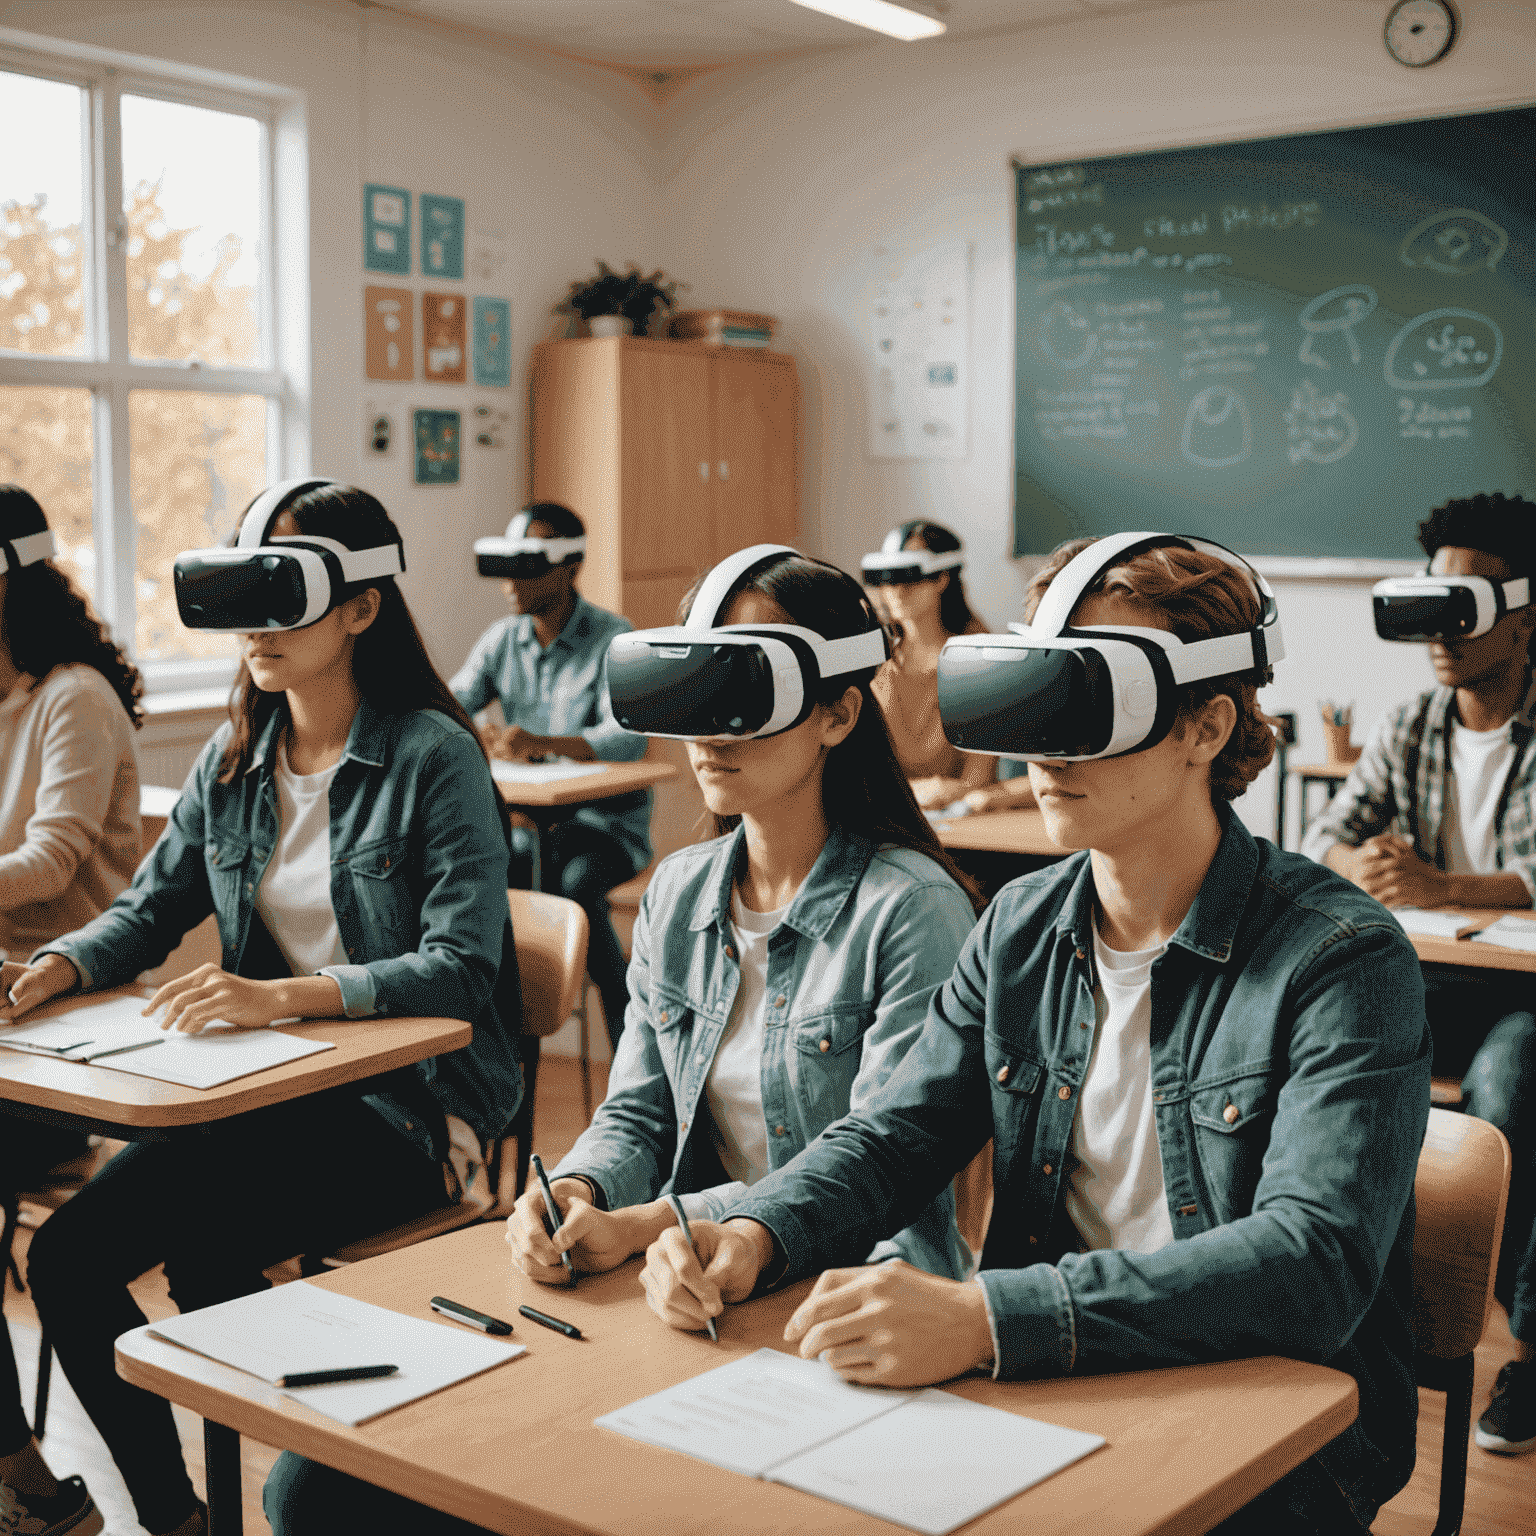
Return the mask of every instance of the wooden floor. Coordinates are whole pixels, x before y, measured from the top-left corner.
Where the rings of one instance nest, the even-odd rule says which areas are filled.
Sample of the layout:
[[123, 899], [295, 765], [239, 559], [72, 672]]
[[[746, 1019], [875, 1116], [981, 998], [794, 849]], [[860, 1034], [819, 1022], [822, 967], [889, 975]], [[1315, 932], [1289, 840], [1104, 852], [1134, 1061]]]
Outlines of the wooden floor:
[[[56, 1368], [44, 1451], [56, 1475], [83, 1474], [106, 1519], [106, 1536], [141, 1536], [127, 1493], [105, 1448]], [[1536, 1530], [1536, 1456], [1500, 1459], [1473, 1448], [1470, 1453], [1464, 1536], [1531, 1536]], [[1437, 1393], [1421, 1393], [1418, 1470], [1408, 1488], [1382, 1511], [1373, 1529], [1381, 1536], [1427, 1536], [1434, 1526], [1444, 1399]], [[577, 1063], [569, 1058], [546, 1056], [540, 1068], [537, 1137], [541, 1154], [551, 1164], [571, 1146], [583, 1126]], [[4, 1304], [28, 1401], [37, 1355], [36, 1319], [27, 1296], [17, 1296], [13, 1288], [8, 1290]], [[1499, 1368], [1512, 1352], [1504, 1313], [1496, 1308], [1477, 1355], [1475, 1413], [1481, 1412]], [[260, 1507], [260, 1489], [276, 1453], [247, 1440], [243, 1442], [245, 1473], [245, 1529], [249, 1536], [271, 1536]], [[201, 1421], [178, 1409], [177, 1418], [193, 1480], [202, 1487]], [[142, 1309], [152, 1318], [172, 1311], [158, 1271], [133, 1287]], [[605, 1071], [594, 1067], [594, 1094], [600, 1100], [605, 1086]], [[21, 1232], [17, 1247], [23, 1253], [28, 1234]]]

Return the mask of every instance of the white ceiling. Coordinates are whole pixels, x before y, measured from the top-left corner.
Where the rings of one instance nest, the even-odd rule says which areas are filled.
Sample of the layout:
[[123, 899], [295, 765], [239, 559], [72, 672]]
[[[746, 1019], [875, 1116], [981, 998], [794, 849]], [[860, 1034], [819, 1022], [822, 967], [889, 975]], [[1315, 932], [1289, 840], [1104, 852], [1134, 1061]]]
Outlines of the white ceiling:
[[[894, 47], [933, 47], [933, 42], [899, 43], [784, 0], [382, 0], [388, 8], [522, 40], [599, 63], [647, 70], [696, 69], [779, 53], [878, 43]], [[911, 7], [944, 17], [950, 38], [1001, 34], [1076, 15], [1158, 9], [1177, 0], [914, 0]]]

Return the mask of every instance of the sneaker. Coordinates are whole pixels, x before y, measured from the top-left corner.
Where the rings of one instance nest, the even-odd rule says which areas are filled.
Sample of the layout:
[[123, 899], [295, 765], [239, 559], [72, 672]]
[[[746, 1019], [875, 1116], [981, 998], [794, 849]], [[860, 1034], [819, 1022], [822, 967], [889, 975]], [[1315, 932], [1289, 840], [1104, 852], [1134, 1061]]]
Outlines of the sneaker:
[[20, 1536], [95, 1536], [103, 1530], [104, 1521], [80, 1476], [76, 1475], [60, 1481], [58, 1493], [48, 1498], [20, 1492], [0, 1482], [0, 1534]]
[[1475, 1432], [1476, 1444], [1486, 1451], [1506, 1455], [1524, 1454], [1536, 1449], [1536, 1361], [1525, 1362], [1509, 1361], [1502, 1367], [1496, 1380], [1490, 1405], [1478, 1421]]

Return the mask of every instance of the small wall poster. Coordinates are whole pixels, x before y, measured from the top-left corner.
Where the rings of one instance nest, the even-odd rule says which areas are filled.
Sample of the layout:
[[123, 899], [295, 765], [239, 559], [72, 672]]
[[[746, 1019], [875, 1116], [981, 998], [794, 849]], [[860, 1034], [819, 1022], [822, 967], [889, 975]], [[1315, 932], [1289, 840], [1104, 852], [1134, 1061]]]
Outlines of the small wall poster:
[[421, 223], [421, 272], [426, 276], [462, 279], [464, 275], [465, 205], [462, 199], [422, 193], [420, 199]]
[[368, 183], [364, 189], [364, 266], [367, 270], [401, 274], [410, 273], [410, 220], [411, 194], [407, 190]]
[[460, 294], [443, 294], [427, 292], [422, 295], [424, 355], [424, 378], [431, 382], [466, 383], [466, 337], [465, 300]]
[[365, 373], [369, 380], [410, 380], [414, 378], [414, 294], [410, 289], [367, 286], [365, 290]]
[[509, 300], [477, 296], [473, 301], [473, 351], [475, 384], [484, 387], [509, 387], [511, 382], [510, 323], [510, 305]]
[[455, 410], [417, 409], [413, 413], [414, 457], [414, 481], [422, 486], [457, 484], [460, 478], [461, 424], [460, 412]]

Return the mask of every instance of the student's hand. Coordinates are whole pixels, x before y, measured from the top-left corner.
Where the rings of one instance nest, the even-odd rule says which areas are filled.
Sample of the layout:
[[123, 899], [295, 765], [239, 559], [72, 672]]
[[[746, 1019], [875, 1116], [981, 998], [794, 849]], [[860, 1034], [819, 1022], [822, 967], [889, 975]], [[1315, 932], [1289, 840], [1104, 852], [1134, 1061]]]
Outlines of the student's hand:
[[0, 965], [0, 1023], [10, 1023], [25, 1013], [70, 990], [79, 983], [79, 975], [72, 963], [61, 954], [46, 954], [35, 966], [8, 961]]
[[1366, 841], [1355, 858], [1356, 882], [1369, 894], [1388, 907], [1434, 907], [1449, 900], [1449, 877], [1419, 856], [1410, 839], [1396, 834], [1384, 834]]
[[910, 786], [920, 808], [925, 809], [939, 809], [964, 798], [969, 790], [964, 780], [943, 776], [931, 776], [910, 780]]
[[552, 1239], [543, 1225], [547, 1208], [540, 1189], [532, 1183], [517, 1201], [507, 1222], [506, 1241], [512, 1252], [513, 1262], [531, 1279], [543, 1284], [566, 1285], [570, 1281], [559, 1254], [568, 1251], [578, 1272], [597, 1273], [615, 1268], [638, 1250], [625, 1212], [604, 1212], [591, 1204], [589, 1187], [584, 1180], [564, 1178], [552, 1181], [551, 1188], [561, 1212], [562, 1226]]
[[205, 963], [183, 976], [164, 984], [143, 1008], [147, 1016], [163, 1006], [165, 1011], [160, 1028], [195, 1035], [216, 1020], [243, 1028], [266, 1028], [275, 1019], [291, 1015], [293, 1010], [282, 1003], [280, 981], [257, 981], [229, 974], [213, 963]]
[[550, 751], [549, 738], [529, 732], [518, 726], [513, 725], [502, 732], [495, 755], [514, 760], [528, 761], [545, 756]]
[[754, 1221], [738, 1219], [721, 1224], [703, 1220], [689, 1221], [694, 1243], [690, 1246], [678, 1226], [667, 1227], [647, 1249], [646, 1264], [639, 1277], [651, 1309], [669, 1325], [682, 1330], [703, 1330], [708, 1319], [719, 1315], [725, 1304], [743, 1301], [752, 1293], [761, 1272], [772, 1259], [773, 1241], [766, 1228]]
[[1035, 803], [1032, 789], [1028, 779], [1021, 777], [972, 790], [963, 797], [963, 802], [972, 813], [977, 813], [1007, 809], [1020, 809], [1029, 807]]
[[821, 1357], [847, 1381], [894, 1387], [920, 1386], [951, 1379], [992, 1359], [993, 1347], [981, 1285], [931, 1275], [899, 1259], [877, 1265], [824, 1272], [785, 1328], [784, 1338], [805, 1358]]
[[478, 727], [478, 735], [488, 754], [495, 755], [496, 748], [502, 733], [502, 728], [490, 720], [485, 720]]

